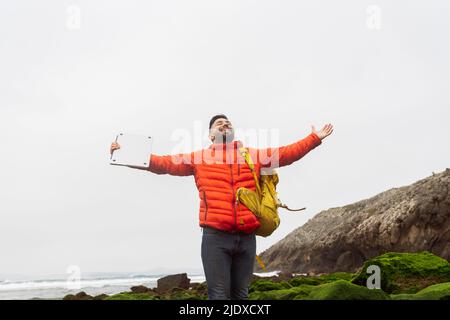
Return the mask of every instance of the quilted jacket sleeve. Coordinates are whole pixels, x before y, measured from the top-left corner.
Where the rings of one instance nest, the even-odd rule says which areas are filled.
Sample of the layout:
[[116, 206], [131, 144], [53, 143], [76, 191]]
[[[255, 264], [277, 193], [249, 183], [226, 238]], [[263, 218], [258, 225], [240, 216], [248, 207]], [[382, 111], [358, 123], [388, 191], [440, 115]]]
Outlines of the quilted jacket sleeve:
[[252, 156], [255, 160], [255, 156], [261, 167], [269, 167], [273, 168], [287, 166], [300, 159], [304, 156], [310, 151], [321, 144], [321, 140], [314, 132], [304, 138], [294, 143], [288, 145], [275, 148], [258, 149], [254, 149]]
[[192, 154], [186, 154], [166, 155], [162, 156], [154, 154], [151, 154], [150, 159], [150, 164], [148, 170], [149, 171], [156, 174], [168, 174], [178, 176], [188, 176], [194, 174], [194, 166], [192, 160]]

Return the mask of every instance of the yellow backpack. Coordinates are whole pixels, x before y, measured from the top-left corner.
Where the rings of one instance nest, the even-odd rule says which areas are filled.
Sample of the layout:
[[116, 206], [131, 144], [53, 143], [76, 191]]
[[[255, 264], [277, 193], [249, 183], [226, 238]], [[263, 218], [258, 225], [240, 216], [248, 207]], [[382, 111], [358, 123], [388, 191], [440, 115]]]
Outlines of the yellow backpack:
[[279, 201], [276, 189], [279, 179], [275, 169], [267, 170], [260, 175], [261, 178], [259, 182], [255, 170], [254, 164], [248, 151], [246, 148], [240, 148], [239, 150], [252, 172], [255, 182], [256, 188], [256, 192], [243, 187], [239, 188], [236, 193], [236, 201], [240, 202], [256, 215], [260, 223], [260, 227], [256, 231], [256, 235], [266, 237], [272, 234], [278, 227], [280, 223], [280, 219], [278, 213], [278, 208], [281, 207], [291, 211], [300, 211], [306, 208], [296, 209], [290, 209]]

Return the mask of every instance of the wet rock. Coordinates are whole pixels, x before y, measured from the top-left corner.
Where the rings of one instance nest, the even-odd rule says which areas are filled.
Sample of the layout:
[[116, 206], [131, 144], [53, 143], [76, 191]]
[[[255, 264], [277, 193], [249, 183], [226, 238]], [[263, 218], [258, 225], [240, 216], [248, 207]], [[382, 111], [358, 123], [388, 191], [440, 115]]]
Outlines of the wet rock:
[[161, 278], [157, 280], [157, 288], [154, 290], [159, 293], [164, 293], [169, 292], [174, 288], [188, 289], [190, 286], [190, 279], [188, 278], [186, 273], [182, 273], [180, 274], [168, 275], [168, 276]]
[[72, 294], [67, 295], [62, 299], [65, 300], [94, 300], [94, 297], [91, 296], [87, 294], [83, 291], [74, 295]]
[[152, 292], [152, 290], [151, 289], [147, 287], [142, 285], [137, 285], [139, 286], [134, 286], [130, 288], [131, 292], [136, 293], [145, 293]]

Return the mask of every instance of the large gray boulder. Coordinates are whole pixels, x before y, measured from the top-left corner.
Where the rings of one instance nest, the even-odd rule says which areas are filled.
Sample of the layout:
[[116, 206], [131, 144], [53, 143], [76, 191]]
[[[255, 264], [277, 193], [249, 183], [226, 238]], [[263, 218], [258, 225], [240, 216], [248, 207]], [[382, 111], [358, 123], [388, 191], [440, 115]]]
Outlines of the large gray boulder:
[[[363, 265], [364, 261], [387, 252], [412, 252], [429, 251], [445, 259], [450, 260], [450, 168], [443, 172], [434, 174], [411, 185], [398, 188], [393, 188], [370, 198], [343, 207], [331, 208], [319, 213], [302, 226], [292, 232], [260, 255], [269, 271], [282, 270], [287, 272], [316, 273], [327, 273], [340, 271], [353, 272]], [[259, 266], [255, 264], [255, 271], [260, 272]]]

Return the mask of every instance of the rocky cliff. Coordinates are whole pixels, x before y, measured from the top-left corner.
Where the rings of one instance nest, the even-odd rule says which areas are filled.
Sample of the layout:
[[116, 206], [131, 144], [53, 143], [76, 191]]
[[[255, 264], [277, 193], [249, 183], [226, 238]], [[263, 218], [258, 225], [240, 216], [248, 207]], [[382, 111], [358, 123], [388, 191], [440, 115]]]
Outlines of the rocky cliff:
[[[340, 271], [353, 272], [362, 265], [364, 261], [386, 252], [412, 252], [429, 251], [449, 261], [450, 257], [450, 168], [443, 172], [434, 174], [411, 185], [390, 189], [375, 196], [346, 206], [328, 209], [319, 213], [302, 226], [292, 232], [283, 239], [259, 255], [269, 271], [280, 270], [287, 272], [316, 273], [328, 273]], [[261, 271], [256, 263], [255, 271]]]

